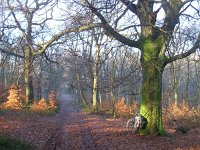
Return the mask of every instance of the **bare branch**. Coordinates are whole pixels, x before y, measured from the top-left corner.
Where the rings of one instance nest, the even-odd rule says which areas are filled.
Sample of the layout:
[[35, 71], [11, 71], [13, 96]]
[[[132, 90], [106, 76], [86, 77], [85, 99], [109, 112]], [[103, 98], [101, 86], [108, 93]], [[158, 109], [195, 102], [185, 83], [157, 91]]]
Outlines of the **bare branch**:
[[[164, 22], [164, 24], [162, 28], [166, 31], [173, 31], [176, 25], [177, 24], [179, 23], [179, 19], [180, 15], [190, 7], [194, 7], [190, 4], [195, 0], [187, 0], [183, 1], [179, 0], [176, 1], [172, 0], [166, 1], [168, 0], [162, 0], [162, 6], [165, 12], [166, 16]], [[180, 10], [184, 7], [183, 6], [187, 4], [188, 2], [189, 4], [182, 10]], [[198, 10], [197, 12], [199, 12]]]
[[[132, 2], [127, 2], [128, 5], [125, 6], [127, 6], [127, 7], [119, 17], [115, 20], [114, 25], [115, 23], [115, 29], [117, 26], [117, 24], [121, 18], [125, 15], [128, 10], [130, 10], [131, 7], [131, 10], [133, 6], [132, 5], [134, 4], [132, 4], [135, 0], [130, 1]], [[123, 0], [123, 1], [124, 1], [125, 0]], [[129, 3], [130, 4], [128, 4], [128, 3]]]
[[186, 52], [180, 54], [167, 58], [164, 64], [167, 65], [167, 64], [177, 60], [180, 59], [184, 58], [192, 54], [193, 53], [195, 53], [197, 49], [200, 49], [200, 32], [199, 34], [196, 41], [192, 47], [190, 48], [192, 49], [190, 49]]
[[52, 62], [50, 63], [60, 64], [58, 62], [51, 60], [47, 55], [45, 51], [44, 53], [43, 53], [47, 61]]
[[137, 5], [133, 4], [133, 2], [134, 0], [131, 2], [128, 0], [119, 0], [124, 4], [125, 4], [130, 11], [137, 15], [138, 15]]
[[133, 47], [139, 48], [140, 44], [140, 41], [139, 40], [137, 41], [132, 40], [128, 38], [127, 38], [119, 33], [113, 28], [109, 25], [103, 15], [100, 13], [98, 11], [95, 7], [86, 0], [85, 1], [87, 4], [89, 8], [101, 21], [103, 25], [103, 27], [107, 32], [106, 34], [109, 36], [115, 37], [114, 38], [122, 43], [127, 45]]
[[115, 28], [116, 28], [119, 21], [126, 13], [129, 9], [128, 6], [121, 15], [115, 20], [114, 25], [115, 23]]
[[15, 22], [17, 25], [20, 31], [25, 35], [26, 34], [25, 31], [21, 26], [19, 22], [16, 17], [15, 13], [13, 11], [11, 7], [10, 11], [11, 9], [11, 13], [14, 18]]
[[102, 27], [102, 24], [98, 23], [94, 24], [91, 24], [89, 25], [76, 27], [64, 30], [65, 31], [62, 31], [54, 36], [49, 40], [43, 44], [44, 45], [40, 47], [43, 47], [37, 50], [37, 51], [32, 54], [34, 55], [39, 55], [43, 53], [44, 53], [44, 52], [49, 46], [60, 38], [68, 33], [77, 32], [79, 32], [89, 30], [96, 27]]
[[183, 9], [179, 14], [181, 14], [191, 6], [193, 5], [191, 5], [192, 1], [188, 0], [189, 1], [185, 1], [182, 5], [184, 5], [189, 2], [191, 3]]

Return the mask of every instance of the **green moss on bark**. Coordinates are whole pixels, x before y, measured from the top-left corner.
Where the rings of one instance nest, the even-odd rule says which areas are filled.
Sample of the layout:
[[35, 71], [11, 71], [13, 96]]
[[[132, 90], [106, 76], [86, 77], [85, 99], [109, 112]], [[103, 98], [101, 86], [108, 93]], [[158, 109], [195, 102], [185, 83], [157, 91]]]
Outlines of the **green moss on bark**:
[[145, 134], [149, 134], [153, 135], [157, 134], [160, 135], [164, 135], [164, 131], [162, 121], [162, 69], [163, 71], [162, 66], [158, 61], [159, 61], [159, 57], [160, 49], [161, 48], [163, 43], [163, 40], [164, 39], [160, 38], [155, 41], [150, 40], [146, 39], [143, 44], [143, 51], [141, 61], [143, 72], [142, 96], [141, 106], [140, 107], [140, 112], [143, 116], [147, 118], [148, 124], [146, 128], [140, 131], [140, 133]]

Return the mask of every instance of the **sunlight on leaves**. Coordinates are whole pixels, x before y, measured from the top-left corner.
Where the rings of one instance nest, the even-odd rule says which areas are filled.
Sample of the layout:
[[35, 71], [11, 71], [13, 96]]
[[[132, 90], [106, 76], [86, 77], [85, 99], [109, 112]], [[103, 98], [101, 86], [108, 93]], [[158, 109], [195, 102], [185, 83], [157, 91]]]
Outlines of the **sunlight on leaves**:
[[3, 103], [2, 107], [5, 109], [13, 109], [17, 110], [22, 109], [23, 104], [23, 100], [22, 97], [23, 97], [21, 93], [20, 92], [21, 89], [16, 85], [14, 84], [12, 84], [9, 89], [9, 94], [7, 98], [7, 101]]
[[132, 115], [135, 114], [138, 109], [138, 104], [139, 103], [135, 102], [131, 105], [126, 103], [125, 98], [123, 97], [119, 99], [115, 104], [115, 108], [117, 116], [122, 117], [127, 117]]

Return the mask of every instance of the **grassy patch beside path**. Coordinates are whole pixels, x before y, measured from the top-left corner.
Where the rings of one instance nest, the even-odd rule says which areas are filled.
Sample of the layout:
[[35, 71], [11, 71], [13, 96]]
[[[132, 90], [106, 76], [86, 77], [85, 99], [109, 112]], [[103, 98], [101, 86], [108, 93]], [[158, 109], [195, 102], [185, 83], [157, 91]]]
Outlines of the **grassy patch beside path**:
[[5, 136], [0, 135], [0, 149], [3, 150], [34, 150], [33, 146], [31, 146], [31, 145], [21, 141], [17, 139], [15, 139]]

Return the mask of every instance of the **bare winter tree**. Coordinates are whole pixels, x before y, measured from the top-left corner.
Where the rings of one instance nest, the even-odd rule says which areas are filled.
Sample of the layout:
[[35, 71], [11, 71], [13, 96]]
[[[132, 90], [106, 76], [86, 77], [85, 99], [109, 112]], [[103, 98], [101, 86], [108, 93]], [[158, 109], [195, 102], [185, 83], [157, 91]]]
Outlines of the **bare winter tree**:
[[[58, 0], [50, 0], [38, 1], [34, 0], [26, 1], [20, 0], [14, 1], [8, 0], [5, 1], [6, 11], [9, 15], [7, 23], [12, 25], [12, 32], [11, 36], [15, 36], [17, 35], [22, 39], [21, 46], [23, 53], [19, 55], [13, 52], [10, 54], [23, 58], [24, 62], [24, 76], [26, 91], [26, 101], [30, 101], [34, 99], [33, 88], [33, 74], [34, 70], [33, 65], [34, 59], [38, 56], [46, 53], [45, 51], [51, 46], [55, 44], [60, 38], [68, 33], [73, 32], [78, 32], [90, 29], [100, 25], [98, 24], [94, 24], [78, 26], [72, 25], [65, 28], [61, 31], [56, 33], [55, 28], [53, 33], [48, 25], [49, 21], [53, 19], [53, 15], [54, 9], [57, 4]], [[0, 50], [6, 53], [11, 53], [8, 51]], [[51, 32], [54, 35], [50, 35]]]
[[[143, 73], [142, 94], [142, 100], [140, 108], [140, 113], [147, 118], [148, 122], [147, 128], [141, 131], [142, 133], [147, 134], [156, 134], [163, 135], [164, 133], [162, 122], [162, 99], [161, 95], [162, 91], [162, 74], [164, 69], [167, 64], [172, 62], [176, 60], [184, 58], [195, 52], [199, 48], [200, 36], [199, 31], [194, 35], [190, 47], [186, 50], [181, 53], [177, 53], [173, 56], [168, 54], [169, 48], [169, 43], [173, 40], [173, 36], [177, 31], [181, 31], [178, 27], [182, 26], [181, 21], [182, 17], [186, 16], [190, 16], [187, 12], [188, 9], [193, 9], [196, 13], [197, 18], [199, 14], [198, 9], [194, 7], [195, 1], [189, 0], [184, 1], [178, 0], [177, 1], [171, 0], [151, 1], [153, 0], [135, 0], [131, 1], [127, 0], [111, 1], [96, 1], [92, 4], [89, 0], [84, 0], [81, 4], [89, 9], [98, 17], [102, 24], [105, 30], [107, 35], [112, 36], [117, 40], [131, 47], [134, 47], [140, 49], [141, 53], [140, 61], [142, 66]], [[119, 7], [125, 10], [119, 15], [113, 18], [110, 14], [114, 11], [119, 11]], [[119, 22], [126, 21], [127, 18], [130, 21], [126, 25]], [[126, 29], [131, 32], [125, 34], [124, 34]], [[161, 12], [164, 17], [160, 17]], [[124, 28], [119, 28], [122, 26]]]

